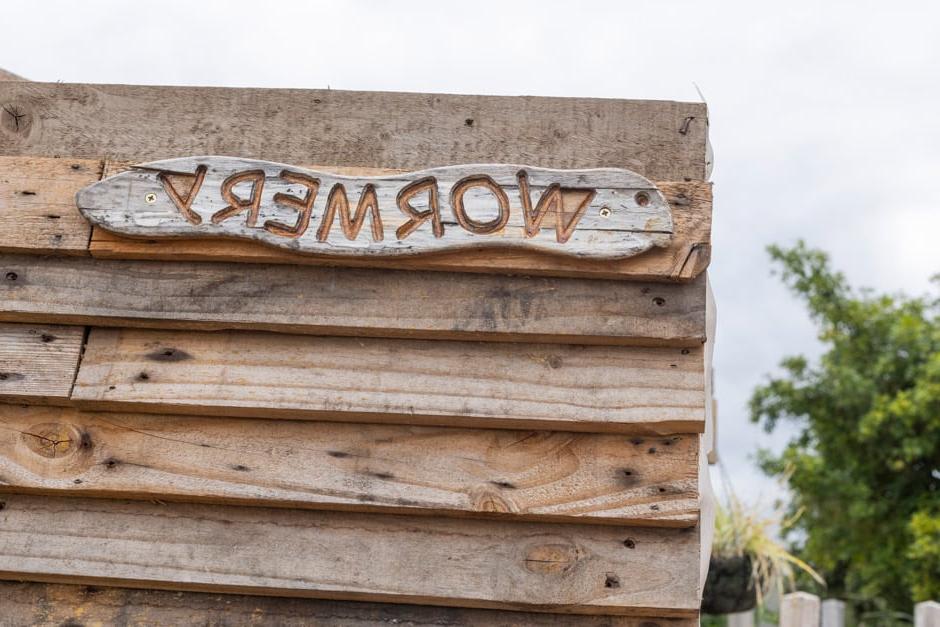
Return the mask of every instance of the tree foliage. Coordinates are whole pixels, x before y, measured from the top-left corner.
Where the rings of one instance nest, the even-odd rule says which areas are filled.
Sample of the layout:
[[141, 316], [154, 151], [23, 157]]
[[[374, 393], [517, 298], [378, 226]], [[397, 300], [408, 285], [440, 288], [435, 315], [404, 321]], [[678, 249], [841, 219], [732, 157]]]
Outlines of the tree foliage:
[[778, 457], [762, 451], [758, 460], [765, 473], [785, 478], [792, 495], [791, 514], [802, 514], [787, 533], [803, 557], [824, 574], [831, 594], [857, 600], [860, 609], [888, 608], [909, 612], [913, 602], [940, 597], [940, 300], [853, 291], [842, 274], [833, 271], [825, 254], [799, 243], [792, 248], [769, 247], [786, 285], [805, 302], [826, 350], [816, 364], [796, 355], [782, 362], [783, 376], [772, 378], [753, 392], [750, 416], [770, 433], [783, 419], [797, 424], [797, 433]]

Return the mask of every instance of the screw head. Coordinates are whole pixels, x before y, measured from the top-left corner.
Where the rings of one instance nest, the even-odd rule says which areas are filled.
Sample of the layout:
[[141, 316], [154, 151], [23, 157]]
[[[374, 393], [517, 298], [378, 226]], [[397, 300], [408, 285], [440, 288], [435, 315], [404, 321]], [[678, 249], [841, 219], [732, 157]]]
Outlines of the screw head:
[[157, 198], [156, 194], [152, 192], [145, 194], [145, 200], [147, 204], [152, 204], [156, 202]]
[[606, 218], [610, 217], [611, 213], [611, 211], [609, 207], [603, 206], [599, 211], [599, 215], [604, 218]]

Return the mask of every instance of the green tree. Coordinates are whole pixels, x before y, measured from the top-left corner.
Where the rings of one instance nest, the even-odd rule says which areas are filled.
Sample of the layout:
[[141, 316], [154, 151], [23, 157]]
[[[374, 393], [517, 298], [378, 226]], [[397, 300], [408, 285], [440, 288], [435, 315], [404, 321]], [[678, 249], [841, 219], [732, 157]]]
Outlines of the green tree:
[[831, 270], [827, 255], [800, 242], [792, 248], [769, 247], [769, 251], [786, 285], [805, 302], [826, 350], [816, 364], [799, 355], [782, 361], [783, 374], [756, 389], [750, 402], [751, 418], [771, 433], [782, 419], [794, 422], [799, 430], [778, 457], [762, 450], [758, 462], [765, 473], [784, 478], [791, 492], [790, 514], [800, 516], [787, 533], [800, 555], [824, 574], [831, 594], [855, 600], [859, 611], [882, 609], [910, 612], [913, 602], [940, 597], [940, 299], [882, 295], [869, 290], [853, 291], [842, 274]]

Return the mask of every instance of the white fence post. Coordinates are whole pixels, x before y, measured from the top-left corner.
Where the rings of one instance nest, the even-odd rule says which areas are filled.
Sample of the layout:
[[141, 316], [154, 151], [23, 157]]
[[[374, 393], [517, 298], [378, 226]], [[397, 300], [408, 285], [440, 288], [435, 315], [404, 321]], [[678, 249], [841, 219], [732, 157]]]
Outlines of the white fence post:
[[820, 600], [817, 596], [803, 592], [795, 592], [784, 596], [781, 603], [780, 612], [780, 627], [819, 627], [820, 615]]
[[751, 611], [734, 613], [726, 615], [727, 621], [727, 627], [754, 627], [755, 614], [754, 610], [749, 610]]
[[821, 623], [822, 627], [845, 627], [845, 620], [846, 606], [845, 602], [835, 599], [827, 599], [821, 603]]
[[940, 627], [940, 603], [933, 601], [927, 601], [915, 605], [914, 618], [914, 627]]

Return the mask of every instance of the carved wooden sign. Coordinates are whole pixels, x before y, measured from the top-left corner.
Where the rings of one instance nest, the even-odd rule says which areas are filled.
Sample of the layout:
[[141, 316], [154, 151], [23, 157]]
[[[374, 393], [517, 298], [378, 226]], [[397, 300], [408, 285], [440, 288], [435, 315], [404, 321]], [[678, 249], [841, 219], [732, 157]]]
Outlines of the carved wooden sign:
[[349, 177], [263, 161], [214, 156], [173, 159], [144, 164], [81, 189], [76, 198], [79, 209], [90, 222], [118, 234], [141, 237], [228, 237], [250, 239], [300, 252], [327, 255], [409, 255], [486, 247], [523, 248], [587, 258], [614, 259], [636, 255], [654, 246], [667, 246], [673, 230], [671, 211], [661, 192], [646, 178], [624, 169], [555, 170], [515, 165], [460, 165], [375, 177]]

